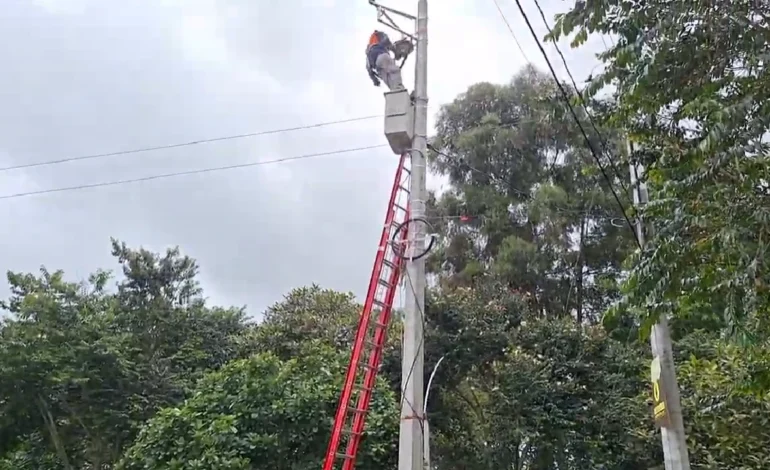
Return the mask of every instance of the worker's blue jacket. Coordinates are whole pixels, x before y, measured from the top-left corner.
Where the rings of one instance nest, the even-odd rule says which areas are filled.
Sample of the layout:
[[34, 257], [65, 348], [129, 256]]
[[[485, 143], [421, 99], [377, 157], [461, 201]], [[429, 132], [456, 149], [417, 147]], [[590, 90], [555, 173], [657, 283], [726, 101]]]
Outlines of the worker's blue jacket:
[[376, 60], [381, 54], [389, 52], [391, 45], [390, 40], [386, 34], [376, 31], [372, 36], [366, 50], [367, 64], [367, 70], [371, 78], [375, 80], [376, 74], [375, 70], [376, 64]]
[[380, 55], [389, 51], [387, 45], [382, 43], [378, 43], [370, 46], [367, 49], [367, 60], [370, 68], [374, 68], [376, 64], [376, 59]]

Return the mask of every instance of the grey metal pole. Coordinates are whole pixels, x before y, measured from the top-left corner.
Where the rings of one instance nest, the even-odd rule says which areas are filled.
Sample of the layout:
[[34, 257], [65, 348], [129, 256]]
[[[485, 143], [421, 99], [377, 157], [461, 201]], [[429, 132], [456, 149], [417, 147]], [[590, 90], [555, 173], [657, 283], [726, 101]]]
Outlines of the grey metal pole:
[[[661, 440], [664, 453], [665, 470], [690, 470], [690, 466], [681, 406], [680, 392], [676, 376], [669, 325], [665, 315], [661, 315], [657, 323], [652, 327], [650, 339], [652, 353], [654, 360], [659, 366], [659, 383], [662, 393], [660, 401], [664, 403], [665, 409], [665, 418], [661, 420]], [[649, 197], [645, 182], [640, 184], [638, 176], [643, 169], [634, 162], [630, 162], [631, 182], [634, 194], [634, 203], [641, 207], [649, 202]], [[645, 247], [645, 236], [644, 223], [641, 217], [636, 217], [637, 233], [641, 245]], [[632, 152], [630, 140], [626, 145], [630, 156]]]
[[[402, 402], [399, 443], [399, 470], [422, 470], [423, 466], [423, 380], [424, 358], [423, 319], [426, 281], [425, 272], [425, 259], [420, 259], [407, 261], [406, 298], [403, 338], [402, 387], [403, 398]], [[418, 0], [416, 58], [414, 99], [415, 97], [414, 134], [411, 153], [410, 212], [411, 219], [425, 216], [426, 186], [427, 114], [427, 0]], [[410, 225], [410, 244], [416, 252], [422, 252], [420, 245], [425, 243], [425, 225], [418, 222]]]

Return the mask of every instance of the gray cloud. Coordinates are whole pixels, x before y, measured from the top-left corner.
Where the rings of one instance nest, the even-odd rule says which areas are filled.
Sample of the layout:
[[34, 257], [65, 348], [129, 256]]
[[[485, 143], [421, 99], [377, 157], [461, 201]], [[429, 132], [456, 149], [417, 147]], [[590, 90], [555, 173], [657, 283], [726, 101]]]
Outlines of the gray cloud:
[[[7, 1], [0, 15], [0, 166], [230, 135], [381, 113], [382, 97], [365, 76], [363, 50], [368, 32], [376, 25], [367, 2], [321, 1], [253, 2], [245, 0], [181, 2], [77, 0]], [[332, 288], [364, 294], [396, 161], [387, 149], [126, 185], [0, 200], [0, 270], [35, 270], [40, 265], [62, 269], [77, 279], [100, 267], [115, 268], [109, 256], [109, 236], [159, 251], [175, 244], [200, 261], [205, 289], [214, 304], [247, 304], [254, 315], [291, 288], [315, 282]], [[0, 194], [101, 182], [383, 143], [379, 119], [369, 121], [160, 151], [10, 171], [0, 173]], [[465, 37], [477, 38], [493, 57], [512, 57], [493, 64], [488, 57], [467, 57], [459, 71], [450, 47], [431, 41], [431, 98], [432, 110], [477, 80], [506, 81], [522, 62], [491, 2], [455, 0], [433, 6], [431, 33], [441, 42], [466, 21]], [[582, 53], [575, 68], [587, 73], [590, 54]], [[529, 37], [522, 28], [519, 38]]]

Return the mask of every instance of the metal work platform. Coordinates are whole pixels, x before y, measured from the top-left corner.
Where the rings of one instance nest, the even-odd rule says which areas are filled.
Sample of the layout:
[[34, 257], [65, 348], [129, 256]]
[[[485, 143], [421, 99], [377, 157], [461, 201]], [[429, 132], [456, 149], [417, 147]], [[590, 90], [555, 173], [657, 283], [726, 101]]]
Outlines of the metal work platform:
[[384, 123], [385, 135], [393, 152], [398, 155], [401, 155], [408, 152], [411, 147], [414, 134], [414, 107], [407, 89], [399, 90], [385, 92], [385, 116]]

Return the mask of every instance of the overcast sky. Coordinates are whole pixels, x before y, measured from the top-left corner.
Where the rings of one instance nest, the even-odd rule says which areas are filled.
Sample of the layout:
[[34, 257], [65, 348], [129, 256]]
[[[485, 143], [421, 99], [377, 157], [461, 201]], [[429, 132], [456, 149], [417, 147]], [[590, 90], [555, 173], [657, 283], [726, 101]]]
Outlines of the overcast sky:
[[[365, 72], [364, 50], [369, 33], [377, 27], [375, 10], [364, 0], [2, 0], [0, 27], [0, 167], [304, 125], [383, 113], [382, 88], [374, 88]], [[314, 283], [364, 296], [397, 157], [386, 148], [306, 160], [89, 189], [59, 192], [0, 200], [0, 270], [35, 271], [41, 266], [65, 270], [71, 280], [79, 280], [98, 268], [118, 269], [110, 254], [109, 237], [157, 251], [176, 245], [200, 262], [203, 287], [212, 304], [245, 306], [256, 316], [292, 288]], [[0, 172], [0, 195], [105, 182], [385, 143], [379, 118], [366, 121], [150, 152]], [[492, 0], [446, 0], [430, 2], [429, 87], [431, 123], [438, 108], [477, 81], [506, 82], [526, 63]], [[543, 69], [545, 64], [513, 0], [498, 0], [530, 60]], [[576, 52], [561, 44], [573, 72], [580, 81], [598, 64], [593, 55], [604, 47], [600, 38], [592, 38], [588, 46]], [[532, 0], [521, 0], [541, 38], [547, 32]], [[568, 1], [540, 0], [549, 20], [572, 3]], [[390, 0], [386, 5], [415, 13], [417, 0]], [[565, 71], [551, 44], [545, 47], [560, 76]], [[404, 81], [412, 89], [413, 67], [404, 67]], [[3, 281], [0, 298], [8, 295]]]

